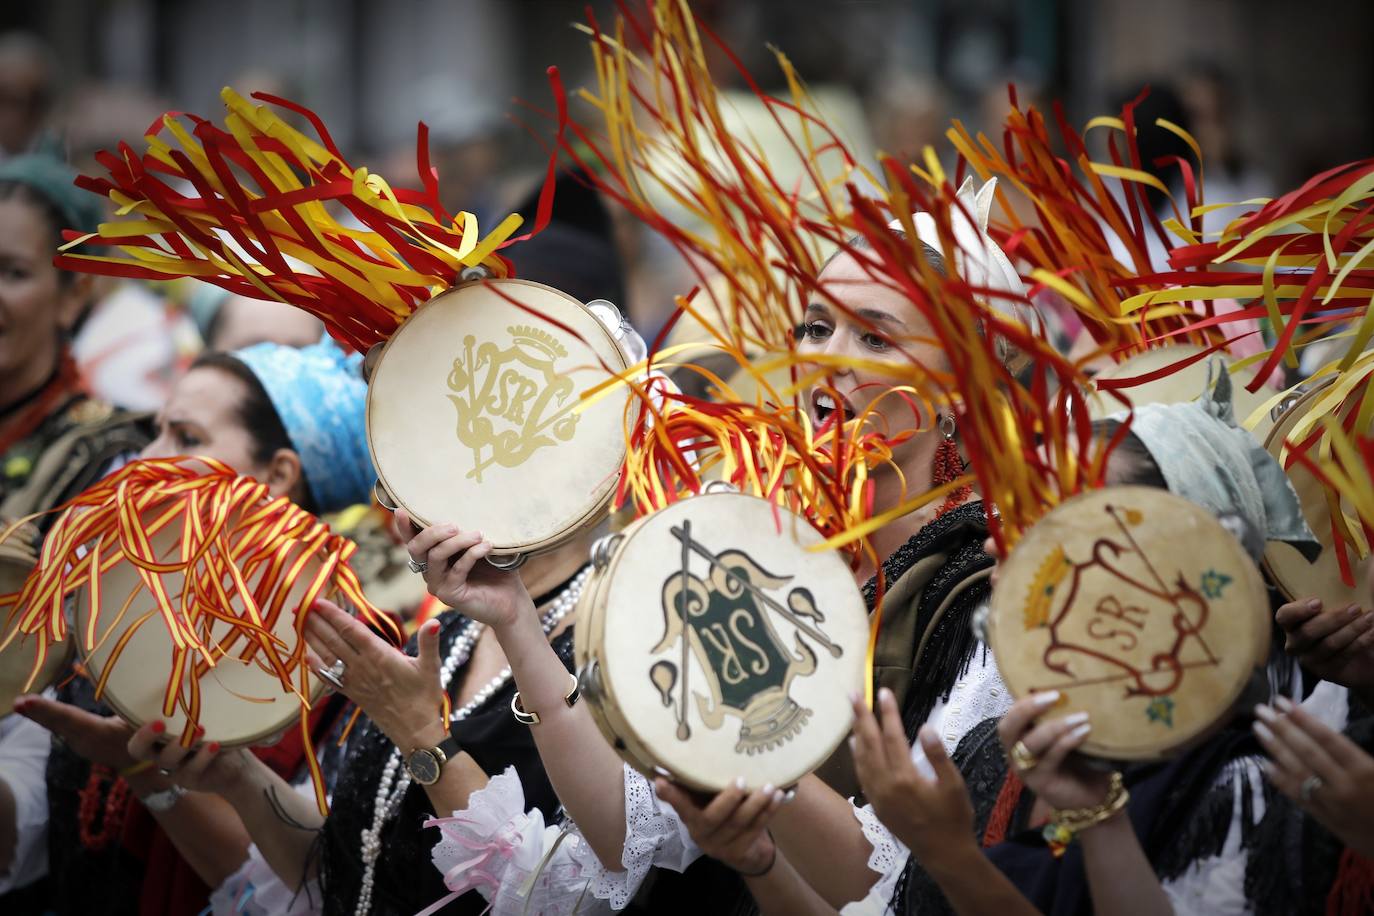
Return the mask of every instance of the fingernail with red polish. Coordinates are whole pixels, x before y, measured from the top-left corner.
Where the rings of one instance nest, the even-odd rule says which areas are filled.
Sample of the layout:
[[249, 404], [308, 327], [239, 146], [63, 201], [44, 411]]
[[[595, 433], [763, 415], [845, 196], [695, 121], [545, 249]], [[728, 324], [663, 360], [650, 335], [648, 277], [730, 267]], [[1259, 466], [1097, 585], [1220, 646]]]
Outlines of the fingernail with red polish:
[[213, 742], [208, 746], [208, 750], [210, 754], [216, 754], [220, 751], [221, 747], [220, 742]]
[[164, 722], [160, 720], [152, 722], [152, 731], [156, 734], [163, 734], [166, 730], [166, 726]]
[[194, 735], [196, 738], [200, 738], [204, 736], [206, 732], [204, 727], [198, 725], [195, 730]]

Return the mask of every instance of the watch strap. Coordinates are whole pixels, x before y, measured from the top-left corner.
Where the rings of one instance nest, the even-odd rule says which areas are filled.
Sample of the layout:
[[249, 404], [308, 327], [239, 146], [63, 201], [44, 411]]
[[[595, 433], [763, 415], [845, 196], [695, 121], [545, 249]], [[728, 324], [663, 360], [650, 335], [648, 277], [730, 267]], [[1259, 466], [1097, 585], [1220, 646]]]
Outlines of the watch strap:
[[450, 733], [443, 741], [430, 749], [438, 751], [443, 755], [444, 762], [450, 761], [460, 753], [462, 749], [461, 745], [457, 738]]

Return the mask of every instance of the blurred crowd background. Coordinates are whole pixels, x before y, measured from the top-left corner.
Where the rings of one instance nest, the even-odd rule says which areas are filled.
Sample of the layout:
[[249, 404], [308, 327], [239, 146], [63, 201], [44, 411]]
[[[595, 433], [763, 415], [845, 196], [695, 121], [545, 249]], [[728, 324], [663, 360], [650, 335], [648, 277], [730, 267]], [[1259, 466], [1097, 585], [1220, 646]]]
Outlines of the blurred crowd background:
[[[1374, 3], [1364, 0], [794, 0], [699, 0], [694, 6], [766, 87], [782, 91], [769, 45], [785, 50], [858, 153], [880, 150], [913, 159], [926, 143], [940, 145], [952, 117], [987, 131], [999, 131], [1010, 83], [1024, 102], [1062, 101], [1072, 125], [1114, 110], [1148, 83], [1153, 89], [1149, 112], [1188, 126], [1206, 150], [1208, 199], [1235, 200], [1278, 193], [1323, 168], [1374, 153], [1374, 54]], [[415, 122], [428, 123], [446, 205], [490, 219], [522, 199], [537, 180], [551, 128], [546, 67], [557, 63], [570, 90], [591, 80], [586, 39], [573, 25], [585, 20], [588, 4], [569, 0], [133, 0], [46, 0], [0, 4], [0, 155], [47, 148], [88, 170], [95, 151], [139, 136], [161, 111], [174, 108], [218, 118], [220, 87], [279, 93], [317, 110], [351, 159], [402, 185], [414, 184]], [[651, 335], [688, 284], [662, 245], [623, 219], [616, 237], [627, 280], [624, 305], [642, 331]], [[156, 392], [102, 391], [132, 407], [155, 406]], [[589, 6], [603, 24], [614, 18], [614, 3], [598, 0]], [[739, 86], [728, 59], [720, 56], [718, 79]], [[95, 357], [89, 342], [78, 354], [86, 365]], [[103, 338], [97, 350], [122, 353]]]

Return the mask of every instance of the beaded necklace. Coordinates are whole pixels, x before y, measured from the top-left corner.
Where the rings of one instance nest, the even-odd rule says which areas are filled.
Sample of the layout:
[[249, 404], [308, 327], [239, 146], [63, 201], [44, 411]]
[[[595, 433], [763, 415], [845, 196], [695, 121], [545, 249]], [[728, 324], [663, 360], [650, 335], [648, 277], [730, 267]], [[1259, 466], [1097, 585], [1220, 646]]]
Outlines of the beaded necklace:
[[[402, 766], [402, 751], [395, 747], [384, 765], [375, 798], [372, 826], [361, 831], [361, 849], [363, 864], [363, 874], [355, 913], [360, 916], [370, 913], [376, 870], [381, 850], [381, 834], [384, 827], [396, 814], [412, 782], [411, 776]], [[446, 692], [457, 669], [467, 662], [486, 625], [471, 619], [455, 640], [441, 668], [441, 688]], [[575, 607], [591, 570], [589, 565], [581, 570], [555, 599], [540, 621], [545, 635], [549, 635]], [[471, 715], [501, 689], [511, 679], [511, 668], [507, 666], [485, 685], [465, 704], [451, 714], [450, 721], [457, 722]]]

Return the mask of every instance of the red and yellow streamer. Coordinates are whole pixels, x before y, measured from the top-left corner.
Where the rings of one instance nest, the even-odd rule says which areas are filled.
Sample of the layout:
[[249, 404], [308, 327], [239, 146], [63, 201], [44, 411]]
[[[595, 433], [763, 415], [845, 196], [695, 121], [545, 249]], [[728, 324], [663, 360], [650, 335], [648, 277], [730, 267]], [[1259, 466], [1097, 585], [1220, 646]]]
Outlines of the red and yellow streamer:
[[[133, 565], [155, 611], [137, 625], [165, 626], [174, 647], [169, 659], [121, 658], [122, 641], [109, 655], [95, 693], [99, 697], [112, 670], [120, 664], [167, 666], [164, 716], [180, 710], [188, 719], [182, 742], [191, 745], [199, 722], [201, 683], [222, 659], [231, 656], [274, 673], [284, 694], [301, 698], [300, 725], [309, 745], [309, 667], [302, 629], [317, 597], [332, 596], [355, 608], [364, 621], [401, 643], [396, 625], [367, 601], [349, 561], [356, 546], [283, 496], [271, 497], [265, 484], [236, 475], [228, 466], [208, 458], [136, 460], [52, 512], [61, 512], [42, 544], [37, 566], [19, 592], [0, 596], [5, 623], [0, 650], [22, 636], [33, 647], [35, 676], [53, 645], [69, 639], [66, 604], [80, 596], [87, 604], [87, 632], [76, 635], [84, 647], [94, 647], [102, 616], [122, 613], [135, 596], [114, 596], [121, 609], [102, 596], [101, 577], [119, 564]], [[167, 528], [180, 534], [174, 556], [158, 556], [152, 539]], [[296, 639], [288, 648], [273, 632], [285, 614], [292, 621]], [[173, 573], [185, 577], [180, 595], [170, 594], [165, 578]], [[299, 601], [289, 602], [290, 593], [306, 574], [311, 578]], [[26, 519], [11, 525], [0, 536], [7, 539]], [[323, 804], [322, 784], [316, 779], [319, 801]]]
[[[423, 190], [395, 189], [381, 177], [348, 162], [315, 112], [283, 99], [255, 92], [258, 106], [226, 87], [221, 94], [226, 110], [222, 127], [198, 116], [169, 112], [147, 130], [142, 154], [126, 143], [96, 156], [106, 176], [82, 176], [77, 184], [112, 201], [122, 219], [102, 224], [96, 234], [67, 233], [67, 250], [87, 241], [117, 248], [123, 256], [64, 253], [57, 258], [59, 268], [150, 281], [194, 276], [240, 295], [291, 303], [319, 317], [337, 340], [361, 352], [387, 338], [416, 307], [455, 282], [464, 269], [481, 265], [497, 277], [510, 274], [510, 265], [498, 252], [522, 223], [514, 213], [484, 236], [471, 212], [448, 213], [439, 200], [437, 172], [430, 165], [425, 125], [419, 125], [417, 164]], [[311, 123], [315, 137], [292, 127], [285, 116], [297, 116]], [[547, 220], [549, 199], [542, 199], [535, 230]]]

